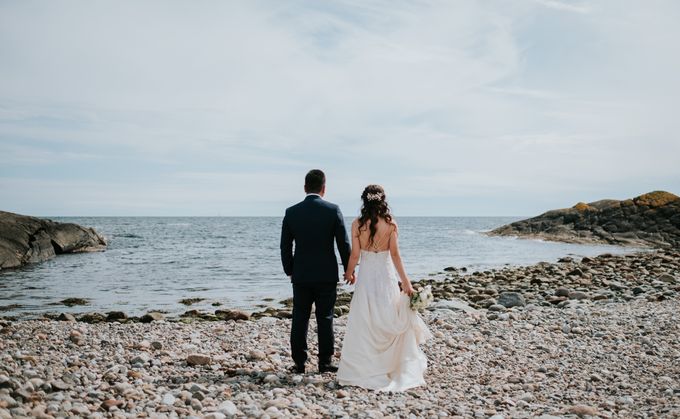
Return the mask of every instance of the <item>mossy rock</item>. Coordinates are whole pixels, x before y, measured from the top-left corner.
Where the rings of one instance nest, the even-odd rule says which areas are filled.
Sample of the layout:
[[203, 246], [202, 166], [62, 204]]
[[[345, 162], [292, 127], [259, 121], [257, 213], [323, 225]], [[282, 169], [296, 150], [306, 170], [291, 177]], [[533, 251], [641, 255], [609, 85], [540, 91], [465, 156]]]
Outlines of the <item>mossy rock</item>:
[[147, 313], [139, 318], [139, 321], [143, 323], [150, 323], [154, 321], [159, 321], [164, 320], [164, 315], [158, 311], [153, 311]]
[[582, 212], [589, 211], [596, 211], [596, 208], [592, 207], [586, 203], [582, 202], [578, 202], [577, 204], [572, 207], [572, 208]]
[[68, 299], [61, 300], [60, 303], [69, 307], [89, 305], [89, 300], [88, 300], [84, 298], [66, 298]]
[[622, 206], [620, 207], [631, 207], [635, 205], [635, 202], [632, 200], [634, 199], [625, 199], [627, 200], [622, 200], [620, 205]]
[[508, 235], [538, 238], [555, 241], [593, 244], [598, 243], [629, 246], [676, 247], [680, 245], [680, 230], [675, 227], [680, 219], [680, 197], [666, 191], [653, 191], [631, 199], [623, 200], [605, 199], [588, 203], [580, 202], [571, 208], [549, 211], [538, 216], [499, 227], [487, 233], [492, 236], [503, 236]]
[[278, 312], [277, 310], [275, 317], [277, 317], [281, 319], [291, 319], [292, 317], [292, 312], [287, 310], [279, 310]]
[[229, 320], [250, 320], [251, 316], [250, 314], [240, 310], [217, 310], [213, 313], [217, 319], [228, 321]]
[[339, 305], [341, 306], [336, 306], [334, 309], [334, 313], [335, 317], [340, 317], [349, 313], [349, 306], [345, 305]]
[[110, 322], [116, 321], [123, 322], [127, 320], [128, 318], [127, 314], [123, 312], [119, 311], [114, 311], [106, 313], [106, 320]]
[[352, 294], [348, 293], [340, 293], [342, 294], [338, 294], [336, 301], [336, 305], [345, 305], [350, 303], [352, 298]]
[[654, 191], [639, 196], [633, 199], [634, 203], [637, 205], [642, 205], [652, 207], [657, 207], [665, 205], [669, 203], [680, 199], [680, 197], [668, 192], [664, 191]]
[[17, 304], [8, 304], [10, 305], [0, 306], [0, 312], [3, 311], [8, 311], [18, 309], [22, 307], [21, 305]]
[[195, 320], [214, 321], [220, 320], [215, 314], [211, 313], [204, 312], [196, 310], [189, 310], [179, 315], [181, 319], [191, 319]]
[[186, 298], [181, 300], [178, 302], [182, 304], [188, 306], [193, 304], [198, 303], [205, 300], [204, 298]]
[[93, 313], [87, 313], [79, 317], [78, 316], [78, 321], [86, 323], [93, 324], [101, 323], [106, 321], [106, 317], [104, 314], [95, 312]]

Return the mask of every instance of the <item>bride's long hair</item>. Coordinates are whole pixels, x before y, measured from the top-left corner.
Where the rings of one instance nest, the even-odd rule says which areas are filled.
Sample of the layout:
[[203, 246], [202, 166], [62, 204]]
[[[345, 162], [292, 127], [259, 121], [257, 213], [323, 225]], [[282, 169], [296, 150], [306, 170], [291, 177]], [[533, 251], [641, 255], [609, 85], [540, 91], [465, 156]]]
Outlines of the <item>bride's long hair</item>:
[[360, 232], [370, 220], [369, 231], [370, 229], [369, 244], [373, 243], [374, 237], [377, 231], [377, 224], [380, 217], [390, 224], [393, 221], [389, 206], [386, 200], [385, 192], [382, 186], [375, 184], [371, 184], [365, 188], [361, 196], [363, 202], [359, 219], [358, 220]]

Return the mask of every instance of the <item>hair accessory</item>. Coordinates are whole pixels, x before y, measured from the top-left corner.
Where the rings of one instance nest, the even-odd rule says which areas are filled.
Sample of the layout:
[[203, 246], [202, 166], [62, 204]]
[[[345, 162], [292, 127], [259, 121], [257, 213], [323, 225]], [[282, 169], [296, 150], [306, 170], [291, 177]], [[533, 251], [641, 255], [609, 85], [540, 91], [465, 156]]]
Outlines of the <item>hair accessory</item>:
[[367, 193], [366, 195], [366, 199], [369, 201], [378, 201], [382, 199], [383, 195], [384, 194], [377, 192], [379, 193]]

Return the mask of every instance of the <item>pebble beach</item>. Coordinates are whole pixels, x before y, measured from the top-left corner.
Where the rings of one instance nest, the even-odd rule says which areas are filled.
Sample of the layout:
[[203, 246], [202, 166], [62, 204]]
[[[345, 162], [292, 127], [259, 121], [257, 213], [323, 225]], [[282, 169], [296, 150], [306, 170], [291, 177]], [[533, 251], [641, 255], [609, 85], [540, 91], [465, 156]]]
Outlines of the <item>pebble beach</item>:
[[[618, 256], [604, 256], [471, 273], [450, 267], [423, 283], [432, 283], [437, 301], [422, 314], [434, 335], [423, 347], [428, 358], [427, 385], [401, 393], [380, 393], [338, 385], [333, 374], [317, 374], [314, 363], [307, 364], [307, 374], [288, 373], [290, 321], [285, 310], [274, 309], [254, 315], [190, 316], [179, 318], [148, 318], [144, 322], [115, 315], [98, 322], [3, 318], [0, 323], [0, 417], [210, 417], [458, 417], [462, 418], [597, 417], [627, 418], [680, 417], [680, 253], [661, 250]], [[340, 309], [336, 321], [336, 338], [339, 357], [347, 317]], [[311, 360], [316, 344], [313, 319], [310, 331]]]

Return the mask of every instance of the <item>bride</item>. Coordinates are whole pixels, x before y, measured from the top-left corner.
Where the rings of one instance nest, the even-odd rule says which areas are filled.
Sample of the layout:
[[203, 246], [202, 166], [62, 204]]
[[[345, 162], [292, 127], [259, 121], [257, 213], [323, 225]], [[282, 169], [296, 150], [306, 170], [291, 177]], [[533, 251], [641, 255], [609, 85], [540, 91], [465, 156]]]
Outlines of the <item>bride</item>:
[[[389, 391], [399, 391], [425, 384], [423, 374], [427, 365], [427, 360], [419, 345], [432, 336], [427, 327], [416, 311], [410, 310], [409, 297], [414, 291], [410, 281], [404, 269], [399, 250], [397, 225], [390, 213], [383, 188], [378, 185], [368, 185], [362, 193], [363, 204], [360, 217], [352, 222], [352, 251], [345, 275], [345, 280], [352, 284], [354, 270], [361, 258], [361, 263], [351, 304], [337, 378], [340, 385], [352, 385], [374, 390]], [[399, 288], [395, 267], [401, 282], [402, 293]]]

